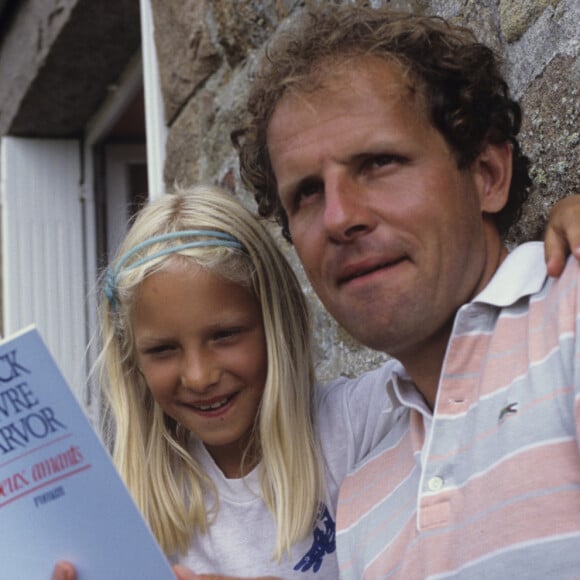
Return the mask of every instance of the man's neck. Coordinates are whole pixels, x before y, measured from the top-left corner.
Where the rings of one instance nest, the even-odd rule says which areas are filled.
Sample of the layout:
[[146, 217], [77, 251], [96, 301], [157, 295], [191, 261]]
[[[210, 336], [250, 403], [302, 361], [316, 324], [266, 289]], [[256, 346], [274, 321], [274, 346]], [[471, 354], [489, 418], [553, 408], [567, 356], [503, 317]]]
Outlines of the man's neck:
[[[412, 351], [395, 356], [404, 366], [431, 410], [434, 409], [442, 370], [448, 343], [451, 336], [454, 320], [454, 316], [443, 329], [420, 345], [415, 345]], [[488, 243], [488, 254], [487, 267], [482, 273], [481, 283], [477, 286], [469, 300], [473, 299], [485, 288], [496, 272], [508, 253], [507, 249], [503, 244], [493, 227], [490, 238], [492, 243]]]
[[398, 356], [397, 357], [413, 380], [417, 388], [424, 398], [430, 409], [434, 410], [437, 393], [440, 378], [447, 345], [450, 337], [453, 321], [450, 321], [449, 325], [436, 336], [429, 339], [426, 343], [415, 348], [412, 353]]

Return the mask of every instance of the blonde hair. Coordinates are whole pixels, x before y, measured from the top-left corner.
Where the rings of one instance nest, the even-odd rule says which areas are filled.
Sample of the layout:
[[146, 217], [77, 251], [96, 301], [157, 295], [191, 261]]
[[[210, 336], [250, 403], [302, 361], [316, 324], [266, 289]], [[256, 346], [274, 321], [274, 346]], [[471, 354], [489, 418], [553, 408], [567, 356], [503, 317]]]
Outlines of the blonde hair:
[[[171, 554], [186, 552], [195, 533], [205, 533], [213, 511], [220, 508], [216, 487], [188, 451], [189, 432], [164, 413], [154, 400], [137, 366], [135, 346], [130, 323], [131, 309], [142, 280], [178, 255], [232, 281], [250, 287], [261, 305], [268, 357], [268, 371], [255, 434], [261, 461], [258, 469], [263, 498], [276, 523], [277, 537], [275, 556], [279, 559], [312, 530], [322, 491], [322, 478], [312, 418], [314, 377], [306, 302], [294, 273], [266, 229], [231, 195], [215, 187], [199, 186], [167, 195], [145, 206], [130, 229], [111, 267], [113, 271], [122, 256], [143, 242], [167, 233], [195, 229], [219, 230], [235, 237], [245, 250], [226, 247], [188, 248], [147, 260], [137, 266], [121, 269], [114, 279], [114, 300], [103, 299], [101, 318], [102, 351], [100, 357], [101, 378], [110, 404], [112, 423], [108, 431], [113, 438], [113, 457], [122, 477], [164, 551]], [[136, 256], [137, 261], [176, 244], [175, 239], [145, 246]], [[204, 507], [203, 494], [207, 491], [214, 492], [214, 507]]]

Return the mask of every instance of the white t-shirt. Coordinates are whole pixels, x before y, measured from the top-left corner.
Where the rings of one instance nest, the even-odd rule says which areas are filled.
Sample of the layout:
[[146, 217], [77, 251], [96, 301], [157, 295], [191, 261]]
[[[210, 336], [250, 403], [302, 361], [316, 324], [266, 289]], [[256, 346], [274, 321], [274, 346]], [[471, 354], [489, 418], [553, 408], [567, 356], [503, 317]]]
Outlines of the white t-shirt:
[[242, 479], [226, 479], [202, 444], [197, 441], [192, 442], [192, 453], [198, 459], [218, 487], [220, 511], [206, 534], [195, 537], [187, 554], [175, 560], [198, 573], [212, 573], [236, 576], [254, 576], [273, 575], [287, 580], [314, 578], [318, 580], [336, 580], [339, 576], [335, 548], [335, 512], [339, 487], [348, 470], [378, 444], [396, 419], [390, 411], [392, 407], [385, 388], [395, 362], [390, 361], [380, 368], [353, 379], [340, 378], [318, 388], [316, 424], [326, 468], [325, 473], [327, 502], [321, 506], [317, 524], [311, 536], [293, 546], [290, 558], [286, 557], [279, 563], [273, 557], [276, 539], [276, 530], [273, 518], [261, 498], [257, 468]]

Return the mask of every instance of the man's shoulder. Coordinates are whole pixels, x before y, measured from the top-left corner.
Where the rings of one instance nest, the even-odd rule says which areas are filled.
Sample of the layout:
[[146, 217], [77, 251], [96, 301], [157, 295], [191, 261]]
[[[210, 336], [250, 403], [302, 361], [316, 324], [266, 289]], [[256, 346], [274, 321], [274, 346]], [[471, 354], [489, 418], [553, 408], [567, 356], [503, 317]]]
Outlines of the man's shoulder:
[[[387, 361], [379, 367], [352, 378], [340, 377], [318, 387], [316, 396], [317, 402], [317, 422], [322, 426], [340, 423], [342, 429], [355, 428], [356, 425], [363, 426], [368, 423], [368, 428], [372, 429], [372, 424], [382, 423], [392, 416], [393, 410], [397, 405], [393, 395], [392, 382], [394, 374], [401, 364], [392, 359]], [[385, 419], [381, 420], [382, 415]]]
[[378, 367], [364, 372], [354, 377], [341, 376], [326, 382], [319, 384], [317, 389], [319, 402], [326, 398], [347, 397], [360, 390], [367, 389], [375, 389], [380, 390], [385, 389], [395, 374], [401, 367], [400, 363], [394, 359], [389, 359]]

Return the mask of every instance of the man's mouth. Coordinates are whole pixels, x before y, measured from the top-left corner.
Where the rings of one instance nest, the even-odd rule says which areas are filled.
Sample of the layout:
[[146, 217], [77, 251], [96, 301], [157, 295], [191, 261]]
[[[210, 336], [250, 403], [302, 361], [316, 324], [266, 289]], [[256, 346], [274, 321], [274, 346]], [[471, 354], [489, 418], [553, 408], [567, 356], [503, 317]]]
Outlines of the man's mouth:
[[363, 277], [373, 273], [380, 270], [389, 268], [403, 261], [405, 258], [401, 257], [401, 258], [391, 261], [382, 262], [368, 267], [352, 268], [352, 271], [348, 271], [346, 274], [339, 278], [339, 285], [347, 283], [355, 279]]

